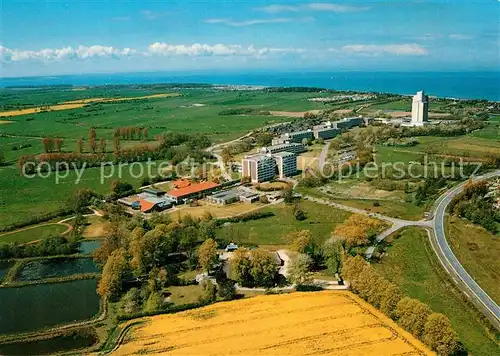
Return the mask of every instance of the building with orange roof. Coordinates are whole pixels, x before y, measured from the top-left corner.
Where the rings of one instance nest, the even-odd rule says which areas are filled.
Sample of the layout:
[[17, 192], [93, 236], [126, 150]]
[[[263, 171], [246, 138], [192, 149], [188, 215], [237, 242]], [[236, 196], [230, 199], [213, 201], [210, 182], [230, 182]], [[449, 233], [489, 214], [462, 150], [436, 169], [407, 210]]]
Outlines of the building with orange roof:
[[208, 182], [192, 183], [191, 182], [186, 186], [182, 186], [169, 190], [166, 195], [173, 200], [178, 204], [188, 199], [199, 199], [216, 190], [220, 189], [221, 185], [216, 183], [206, 181]]

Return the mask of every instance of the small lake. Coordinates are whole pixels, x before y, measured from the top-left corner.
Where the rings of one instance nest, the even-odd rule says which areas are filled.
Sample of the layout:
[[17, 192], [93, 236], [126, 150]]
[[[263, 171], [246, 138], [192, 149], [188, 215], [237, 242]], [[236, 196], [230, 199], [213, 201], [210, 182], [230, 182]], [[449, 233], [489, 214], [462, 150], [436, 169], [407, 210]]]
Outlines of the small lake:
[[3, 279], [7, 274], [9, 270], [14, 264], [14, 262], [10, 262], [4, 261], [5, 262], [0, 261], [0, 281], [4, 280]]
[[94, 250], [95, 250], [102, 245], [103, 241], [104, 240], [85, 240], [87, 241], [82, 241], [80, 244], [80, 253], [85, 254], [92, 254]]
[[93, 330], [89, 328], [82, 328], [82, 329], [59, 335], [49, 339], [30, 341], [24, 341], [6, 344], [0, 344], [0, 355], [7, 355], [16, 356], [19, 355], [48, 355], [60, 352], [64, 352], [86, 348], [92, 346], [98, 342], [97, 336]]
[[88, 273], [95, 273], [100, 271], [91, 258], [58, 258], [56, 259], [51, 259], [30, 261], [23, 266], [16, 276], [16, 281], [33, 281], [48, 278], [71, 276], [72, 275]]
[[0, 288], [0, 334], [28, 332], [65, 323], [69, 323], [89, 319], [96, 315], [99, 311], [100, 299], [96, 292], [97, 279], [89, 279], [60, 283], [43, 284], [12, 288]]

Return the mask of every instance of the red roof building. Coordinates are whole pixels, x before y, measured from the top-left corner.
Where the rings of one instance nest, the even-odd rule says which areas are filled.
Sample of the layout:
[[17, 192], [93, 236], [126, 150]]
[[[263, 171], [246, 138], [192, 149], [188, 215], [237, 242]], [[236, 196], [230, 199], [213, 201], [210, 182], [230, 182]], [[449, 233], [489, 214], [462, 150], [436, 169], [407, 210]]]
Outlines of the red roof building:
[[166, 195], [174, 199], [178, 203], [181, 201], [191, 198], [202, 198], [203, 196], [216, 190], [221, 186], [213, 182], [209, 182], [193, 183], [190, 182], [188, 186], [183, 185], [179, 185], [180, 187], [168, 191]]

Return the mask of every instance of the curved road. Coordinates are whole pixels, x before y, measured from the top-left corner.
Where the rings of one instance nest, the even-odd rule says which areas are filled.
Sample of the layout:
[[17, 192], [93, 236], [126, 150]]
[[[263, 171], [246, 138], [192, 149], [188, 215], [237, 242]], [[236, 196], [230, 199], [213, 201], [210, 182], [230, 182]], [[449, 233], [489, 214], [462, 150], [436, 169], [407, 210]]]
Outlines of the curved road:
[[[496, 302], [477, 284], [460, 263], [452, 251], [446, 239], [444, 219], [447, 207], [453, 198], [462, 191], [467, 181], [448, 191], [439, 198], [436, 202], [434, 210], [433, 228], [434, 232], [431, 235], [431, 243], [440, 261], [445, 269], [464, 292], [492, 323], [500, 331], [500, 308]], [[500, 170], [474, 178], [475, 181], [500, 176]]]

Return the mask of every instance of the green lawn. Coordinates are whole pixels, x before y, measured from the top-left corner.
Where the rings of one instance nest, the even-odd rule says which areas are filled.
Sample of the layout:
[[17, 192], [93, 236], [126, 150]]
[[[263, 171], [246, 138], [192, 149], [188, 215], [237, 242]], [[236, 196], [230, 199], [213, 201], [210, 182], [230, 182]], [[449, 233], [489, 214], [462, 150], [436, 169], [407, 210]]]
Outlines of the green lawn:
[[307, 219], [302, 221], [296, 220], [293, 213], [293, 206], [288, 206], [281, 204], [264, 208], [259, 211], [265, 212], [273, 212], [276, 216], [246, 222], [233, 224], [236, 229], [240, 229], [245, 237], [243, 243], [247, 244], [266, 245], [283, 245], [287, 242], [282, 238], [290, 232], [304, 230], [310, 230], [314, 239], [320, 244], [330, 237], [335, 226], [346, 220], [351, 214], [347, 212], [311, 202], [305, 201], [299, 202], [299, 208], [305, 212]]
[[46, 238], [50, 236], [59, 235], [68, 229], [65, 225], [52, 224], [48, 225], [42, 225], [29, 228], [25, 230], [7, 234], [5, 235], [0, 235], [0, 243], [2, 242], [9, 243], [13, 242], [26, 243], [28, 242]]
[[373, 264], [375, 268], [387, 278], [398, 285], [404, 294], [428, 304], [435, 311], [445, 314], [450, 320], [453, 327], [457, 332], [461, 340], [469, 352], [474, 355], [491, 355], [498, 354], [499, 345], [488, 336], [488, 332], [479, 321], [480, 315], [473, 307], [464, 302], [462, 295], [451, 283], [435, 256], [428, 242], [427, 234], [422, 230], [415, 228], [408, 228], [402, 232], [400, 237], [394, 240], [388, 250], [388, 254], [382, 258], [381, 263]]
[[425, 211], [425, 207], [421, 206], [416, 206], [415, 204], [395, 201], [391, 201], [377, 200], [380, 206], [374, 206], [375, 200], [351, 199], [335, 199], [325, 194], [314, 188], [298, 188], [299, 192], [304, 194], [323, 199], [330, 200], [337, 203], [375, 213], [378, 213], [392, 217], [410, 220], [418, 220], [423, 219], [423, 215]]
[[455, 217], [447, 218], [446, 225], [446, 236], [454, 253], [463, 266], [487, 293], [498, 303], [500, 303], [500, 236], [495, 236], [479, 226], [469, 223], [464, 220]]
[[171, 302], [177, 305], [187, 304], [192, 303], [196, 303], [203, 294], [203, 288], [199, 285], [190, 285], [188, 286], [172, 286], [167, 288], [167, 291], [171, 293]]

